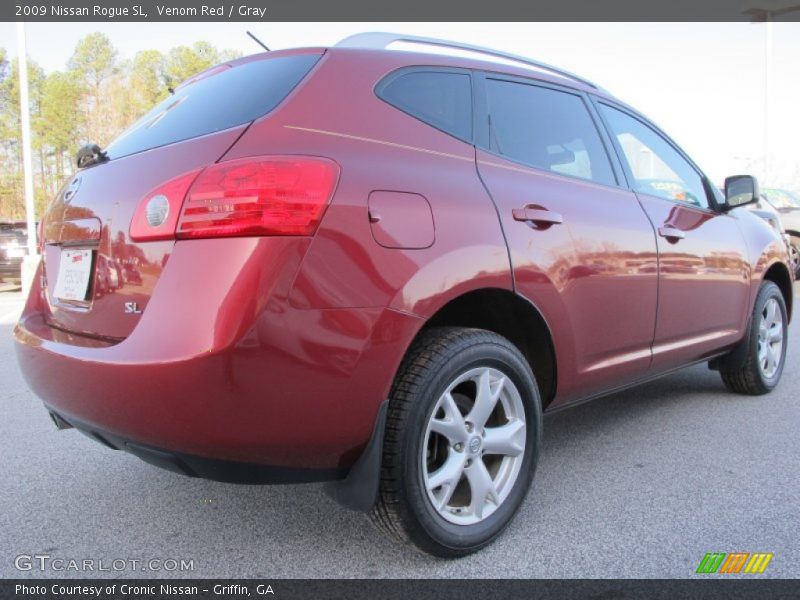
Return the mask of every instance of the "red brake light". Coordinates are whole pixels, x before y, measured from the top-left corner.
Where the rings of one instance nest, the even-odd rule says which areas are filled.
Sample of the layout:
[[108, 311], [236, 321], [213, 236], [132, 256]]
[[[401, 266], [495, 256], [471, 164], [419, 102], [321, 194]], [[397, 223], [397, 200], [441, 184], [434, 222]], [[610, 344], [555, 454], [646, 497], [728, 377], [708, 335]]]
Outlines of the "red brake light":
[[176, 232], [177, 238], [193, 238], [262, 235], [310, 235], [314, 233], [329, 203], [339, 175], [339, 168], [333, 161], [321, 158], [296, 156], [270, 156], [233, 160], [211, 165], [200, 174], [191, 186], [184, 202]]
[[130, 237], [135, 241], [150, 241], [174, 239], [175, 231], [183, 202], [188, 189], [197, 176], [199, 169], [176, 177], [148, 193], [140, 202], [132, 219], [130, 229]]

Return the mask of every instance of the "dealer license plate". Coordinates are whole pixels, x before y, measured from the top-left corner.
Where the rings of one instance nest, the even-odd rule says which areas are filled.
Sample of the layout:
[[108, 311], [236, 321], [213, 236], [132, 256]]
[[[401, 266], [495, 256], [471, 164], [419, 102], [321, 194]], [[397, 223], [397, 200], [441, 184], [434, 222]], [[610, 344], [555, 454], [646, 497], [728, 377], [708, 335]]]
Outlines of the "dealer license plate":
[[76, 300], [81, 301], [86, 299], [90, 281], [92, 258], [92, 250], [82, 249], [63, 249], [61, 253], [57, 279], [53, 294], [55, 298], [62, 300]]

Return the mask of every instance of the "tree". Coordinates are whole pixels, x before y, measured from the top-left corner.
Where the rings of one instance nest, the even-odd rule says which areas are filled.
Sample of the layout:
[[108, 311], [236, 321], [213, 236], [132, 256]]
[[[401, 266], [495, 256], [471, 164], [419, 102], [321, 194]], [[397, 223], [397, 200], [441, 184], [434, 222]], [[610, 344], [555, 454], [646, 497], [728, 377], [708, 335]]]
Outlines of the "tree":
[[41, 108], [35, 123], [35, 128], [44, 146], [52, 150], [56, 171], [57, 181], [61, 182], [65, 173], [65, 154], [71, 154], [77, 142], [79, 131], [83, 121], [83, 115], [79, 108], [84, 91], [84, 87], [72, 77], [65, 73], [59, 72], [53, 72], [45, 78], [42, 90]]
[[15, 151], [14, 142], [18, 137], [15, 119], [12, 112], [13, 108], [10, 95], [12, 87], [9, 81], [10, 75], [10, 68], [5, 48], [0, 48], [0, 167], [0, 217], [6, 218], [15, 217], [14, 208], [18, 194], [19, 179], [17, 175], [17, 162], [15, 158]]
[[[28, 60], [35, 196], [38, 215], [73, 170], [75, 153], [81, 145], [91, 141], [105, 146], [152, 107], [168, 95], [168, 86], [174, 86], [215, 64], [236, 58], [236, 53], [228, 50], [219, 50], [207, 42], [200, 41], [189, 47], [172, 48], [166, 55], [156, 50], [139, 51], [131, 61], [120, 61], [117, 51], [105, 35], [93, 32], [80, 40], [68, 62], [66, 71], [57, 71], [47, 74], [33, 61]], [[21, 145], [21, 133], [19, 121], [19, 83], [17, 62], [10, 63], [5, 49], [0, 48], [0, 218], [18, 218], [24, 216]]]
[[173, 88], [193, 76], [219, 63], [228, 61], [239, 56], [233, 51], [229, 50], [219, 51], [210, 43], [203, 41], [199, 41], [190, 47], [182, 46], [171, 49], [167, 54], [164, 66], [164, 79], [167, 86]]
[[76, 75], [91, 88], [95, 96], [99, 96], [100, 87], [104, 79], [114, 74], [118, 68], [118, 54], [108, 37], [101, 33], [93, 33], [86, 36], [79, 41], [73, 54], [67, 64], [68, 70]]
[[7, 53], [4, 48], [0, 48], [0, 140], [7, 140], [12, 133], [11, 129], [11, 113], [10, 84], [7, 83], [10, 75], [10, 66], [7, 57]]
[[[0, 81], [0, 153], [3, 157], [3, 168], [0, 177], [0, 217], [20, 217], [24, 212], [22, 173], [21, 128], [19, 119], [20, 111], [20, 94], [18, 64], [16, 61], [4, 67], [4, 76]], [[28, 74], [30, 111], [32, 124], [38, 116], [41, 106], [42, 88], [45, 76], [40, 66], [32, 60], [28, 60]], [[32, 143], [35, 149], [41, 148], [41, 140], [34, 129]], [[41, 175], [41, 169], [37, 169]]]
[[87, 91], [82, 101], [85, 125], [81, 136], [84, 142], [94, 142], [103, 145], [109, 142], [114, 136], [114, 120], [109, 105], [103, 102], [103, 84], [119, 72], [118, 54], [108, 37], [100, 33], [92, 33], [79, 40], [75, 50], [67, 64], [69, 74], [86, 87]]
[[145, 112], [168, 95], [168, 90], [164, 80], [164, 68], [165, 58], [158, 50], [145, 50], [137, 53], [133, 60], [130, 76], [131, 103], [140, 115]]
[[[2, 141], [6, 142], [17, 140], [21, 135], [19, 120], [20, 95], [18, 65], [16, 61], [9, 66], [5, 68], [5, 77], [0, 78], [0, 106], [3, 122], [7, 129], [3, 131]], [[40, 104], [42, 85], [45, 77], [44, 72], [40, 66], [32, 60], [28, 60], [28, 76], [30, 109], [32, 118], [37, 113]]]

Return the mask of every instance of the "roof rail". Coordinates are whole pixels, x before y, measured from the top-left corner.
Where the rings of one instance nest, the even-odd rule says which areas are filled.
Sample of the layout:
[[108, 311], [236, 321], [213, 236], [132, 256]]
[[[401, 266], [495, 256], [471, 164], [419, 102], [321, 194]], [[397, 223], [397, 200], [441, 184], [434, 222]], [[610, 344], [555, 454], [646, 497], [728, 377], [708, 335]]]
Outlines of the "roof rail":
[[479, 46], [426, 37], [382, 32], [369, 32], [352, 35], [338, 42], [335, 47], [371, 49], [385, 49], [394, 42], [407, 42], [463, 50], [492, 57], [505, 59], [544, 70], [575, 81], [599, 90], [599, 86], [590, 81], [568, 71], [537, 61], [524, 57]]

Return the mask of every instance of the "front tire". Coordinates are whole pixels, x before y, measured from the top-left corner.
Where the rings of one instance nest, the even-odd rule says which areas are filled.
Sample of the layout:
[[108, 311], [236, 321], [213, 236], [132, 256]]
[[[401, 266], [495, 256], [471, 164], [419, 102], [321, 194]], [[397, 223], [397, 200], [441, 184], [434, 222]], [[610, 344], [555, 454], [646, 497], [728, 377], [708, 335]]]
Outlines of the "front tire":
[[541, 403], [535, 379], [527, 362], [516, 347], [498, 334], [482, 330], [439, 326], [424, 332], [411, 348], [398, 373], [392, 389], [386, 426], [379, 497], [370, 518], [385, 533], [437, 557], [457, 557], [472, 553], [492, 542], [506, 527], [525, 498], [535, 471], [541, 437]]
[[778, 286], [770, 281], [764, 281], [757, 296], [747, 335], [731, 354], [740, 354], [741, 358], [735, 366], [720, 369], [720, 374], [724, 383], [728, 389], [734, 392], [751, 395], [761, 395], [770, 392], [779, 382], [785, 364], [788, 319], [784, 298]]

